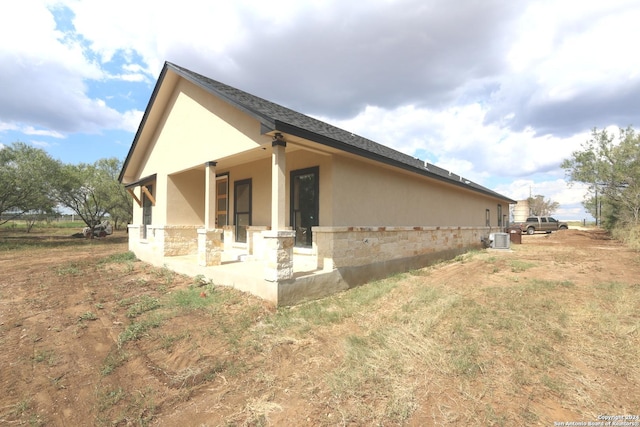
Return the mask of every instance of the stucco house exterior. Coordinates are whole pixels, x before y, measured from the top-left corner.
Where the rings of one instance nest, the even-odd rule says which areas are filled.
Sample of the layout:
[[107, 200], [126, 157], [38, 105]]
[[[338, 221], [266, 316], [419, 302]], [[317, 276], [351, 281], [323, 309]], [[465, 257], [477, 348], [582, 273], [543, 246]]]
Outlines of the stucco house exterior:
[[134, 198], [133, 223], [129, 225], [129, 248], [141, 260], [191, 275], [202, 275], [219, 284], [237, 287], [280, 305], [294, 304], [307, 299], [320, 297], [398, 272], [418, 268], [481, 246], [481, 239], [504, 228], [513, 200], [441, 168], [170, 63], [165, 63], [119, 177]]

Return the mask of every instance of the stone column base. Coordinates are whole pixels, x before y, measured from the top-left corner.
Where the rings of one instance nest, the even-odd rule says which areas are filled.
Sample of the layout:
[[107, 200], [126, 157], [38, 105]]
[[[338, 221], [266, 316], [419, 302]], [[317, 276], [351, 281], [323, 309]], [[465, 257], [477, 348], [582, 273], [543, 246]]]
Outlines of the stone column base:
[[265, 280], [273, 282], [292, 279], [293, 277], [293, 252], [295, 231], [274, 231], [270, 230], [262, 232], [264, 247], [265, 266], [264, 275]]
[[222, 235], [223, 229], [197, 229], [198, 239], [198, 266], [216, 266], [221, 264], [221, 257], [223, 249]]

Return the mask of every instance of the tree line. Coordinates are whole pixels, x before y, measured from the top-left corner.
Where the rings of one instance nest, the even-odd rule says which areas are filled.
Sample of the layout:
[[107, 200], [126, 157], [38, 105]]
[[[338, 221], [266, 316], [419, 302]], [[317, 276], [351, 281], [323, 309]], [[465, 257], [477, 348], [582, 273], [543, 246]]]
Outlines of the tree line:
[[631, 127], [620, 129], [617, 134], [605, 130], [592, 129], [591, 138], [582, 144], [582, 149], [573, 152], [570, 158], [563, 161], [561, 166], [566, 172], [569, 181], [583, 183], [588, 186], [588, 194], [584, 202], [584, 206], [596, 220], [598, 224], [610, 230], [619, 229], [632, 229], [640, 225], [640, 135]]
[[69, 210], [79, 217], [89, 227], [94, 227], [109, 217], [115, 228], [132, 220], [132, 199], [124, 187], [117, 179], [123, 163], [117, 158], [101, 159], [92, 164], [66, 164], [52, 158], [42, 149], [35, 148], [22, 142], [16, 142], [0, 150], [0, 225], [12, 220], [25, 219], [29, 223], [44, 217], [59, 214], [61, 209]]

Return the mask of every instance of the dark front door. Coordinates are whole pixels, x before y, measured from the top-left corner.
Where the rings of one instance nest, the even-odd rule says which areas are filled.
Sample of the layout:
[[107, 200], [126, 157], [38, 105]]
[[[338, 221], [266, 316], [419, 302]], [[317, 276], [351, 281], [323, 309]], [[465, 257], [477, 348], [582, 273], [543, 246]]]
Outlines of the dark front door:
[[311, 168], [293, 171], [291, 173], [291, 219], [291, 224], [295, 233], [295, 245], [301, 247], [312, 247], [312, 226], [319, 226], [319, 167]]
[[247, 227], [251, 225], [252, 193], [251, 179], [236, 181], [234, 185], [234, 218], [236, 242], [247, 243]]

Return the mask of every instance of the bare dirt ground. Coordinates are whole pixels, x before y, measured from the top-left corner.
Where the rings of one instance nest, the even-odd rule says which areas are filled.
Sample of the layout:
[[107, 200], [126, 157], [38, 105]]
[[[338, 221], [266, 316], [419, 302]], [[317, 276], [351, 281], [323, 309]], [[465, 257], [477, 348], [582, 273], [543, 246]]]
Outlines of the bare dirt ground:
[[480, 251], [445, 263], [370, 284], [324, 300], [277, 310], [254, 297], [149, 266], [127, 256], [126, 236], [119, 233], [104, 239], [88, 240], [34, 234], [28, 247], [21, 244], [25, 239], [0, 232], [0, 294], [0, 424], [74, 426], [107, 425], [157, 425], [168, 426], [239, 425], [549, 425], [559, 422], [599, 422], [606, 416], [628, 416], [631, 423], [640, 412], [640, 256], [599, 231], [570, 230], [549, 235], [522, 236], [523, 245], [513, 245], [513, 251]]

